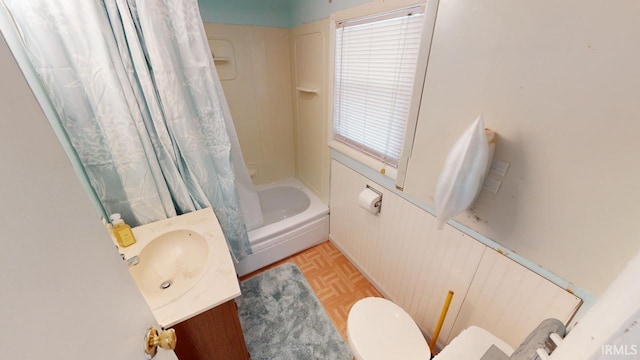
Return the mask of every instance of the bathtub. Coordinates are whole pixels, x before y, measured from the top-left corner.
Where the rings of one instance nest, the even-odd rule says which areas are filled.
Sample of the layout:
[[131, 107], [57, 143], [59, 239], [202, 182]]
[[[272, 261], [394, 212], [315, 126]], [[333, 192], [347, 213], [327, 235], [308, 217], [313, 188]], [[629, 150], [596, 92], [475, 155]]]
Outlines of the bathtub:
[[253, 254], [248, 256], [235, 265], [238, 275], [242, 276], [313, 246], [328, 239], [329, 231], [329, 208], [320, 201], [318, 197], [305, 187], [296, 179], [289, 179], [256, 188], [257, 189], [265, 224], [259, 228], [249, 231], [248, 235]]

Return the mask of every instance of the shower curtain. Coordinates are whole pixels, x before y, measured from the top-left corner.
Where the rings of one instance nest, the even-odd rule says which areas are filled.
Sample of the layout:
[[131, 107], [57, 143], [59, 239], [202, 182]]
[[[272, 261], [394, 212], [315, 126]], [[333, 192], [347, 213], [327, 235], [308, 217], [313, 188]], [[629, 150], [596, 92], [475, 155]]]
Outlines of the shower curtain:
[[[80, 159], [95, 193], [107, 213], [119, 212], [130, 225], [144, 224], [208, 207], [214, 209], [234, 257], [237, 262], [251, 252], [243, 212], [253, 221], [251, 228], [261, 221], [260, 206], [244, 165], [227, 105], [214, 67], [196, 0], [107, 0], [97, 1], [75, 0], [2, 0], [13, 19], [32, 66], [39, 77], [69, 141]], [[248, 200], [240, 205], [239, 193]]]

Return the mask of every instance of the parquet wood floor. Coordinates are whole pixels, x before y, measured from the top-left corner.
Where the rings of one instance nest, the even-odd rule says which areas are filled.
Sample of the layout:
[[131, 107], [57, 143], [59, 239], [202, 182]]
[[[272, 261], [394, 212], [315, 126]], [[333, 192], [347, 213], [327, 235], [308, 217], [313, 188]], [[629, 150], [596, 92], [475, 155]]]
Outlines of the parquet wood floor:
[[269, 269], [288, 262], [293, 263], [299, 267], [316, 294], [331, 319], [346, 341], [347, 317], [351, 306], [361, 298], [372, 296], [383, 297], [380, 293], [354, 266], [329, 240], [309, 249], [252, 273], [246, 275], [239, 280], [244, 280]]

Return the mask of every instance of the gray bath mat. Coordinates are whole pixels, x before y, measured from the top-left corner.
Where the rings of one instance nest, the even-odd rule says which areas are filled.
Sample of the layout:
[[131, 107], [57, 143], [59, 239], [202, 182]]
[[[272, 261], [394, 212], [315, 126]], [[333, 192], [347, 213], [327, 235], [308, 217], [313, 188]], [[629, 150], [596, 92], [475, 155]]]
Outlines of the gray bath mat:
[[348, 346], [343, 340], [321, 305], [298, 267], [292, 264], [283, 264], [240, 283], [242, 295], [237, 301], [240, 320], [247, 345], [252, 360], [303, 360], [312, 359], [351, 360], [353, 356]]

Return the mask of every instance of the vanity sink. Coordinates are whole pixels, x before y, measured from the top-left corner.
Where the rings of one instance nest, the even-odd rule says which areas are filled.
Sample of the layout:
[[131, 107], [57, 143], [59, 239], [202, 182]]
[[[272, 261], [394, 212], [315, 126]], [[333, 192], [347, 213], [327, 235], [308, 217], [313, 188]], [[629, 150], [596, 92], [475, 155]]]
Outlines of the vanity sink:
[[132, 246], [118, 248], [120, 252], [127, 261], [129, 271], [159, 324], [166, 328], [187, 320], [240, 296], [240, 290], [237, 276], [226, 241], [212, 208], [207, 208], [132, 228], [136, 241]]
[[199, 233], [189, 230], [174, 230], [162, 234], [152, 239], [138, 254], [139, 263], [131, 266], [130, 271], [140, 290], [144, 295], [152, 309], [161, 307], [173, 301], [184, 294], [197, 284], [207, 269], [210, 249], [206, 239]]

